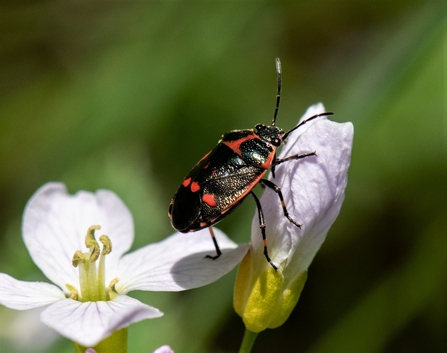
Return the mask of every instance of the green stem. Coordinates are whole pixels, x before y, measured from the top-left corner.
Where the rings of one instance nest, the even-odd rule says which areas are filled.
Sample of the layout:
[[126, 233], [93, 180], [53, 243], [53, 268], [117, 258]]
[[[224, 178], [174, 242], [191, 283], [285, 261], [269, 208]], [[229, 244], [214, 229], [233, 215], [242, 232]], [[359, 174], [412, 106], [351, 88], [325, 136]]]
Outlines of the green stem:
[[[111, 353], [109, 352], [118, 353], [127, 353], [127, 331], [128, 331], [127, 327], [120, 330], [116, 331], [110, 336], [104, 340], [98, 343], [94, 348], [97, 353]], [[76, 353], [84, 353], [87, 348], [80, 345], [74, 342]]]
[[258, 333], [253, 332], [249, 330], [246, 328], [239, 352], [240, 353], [250, 353], [253, 346]]

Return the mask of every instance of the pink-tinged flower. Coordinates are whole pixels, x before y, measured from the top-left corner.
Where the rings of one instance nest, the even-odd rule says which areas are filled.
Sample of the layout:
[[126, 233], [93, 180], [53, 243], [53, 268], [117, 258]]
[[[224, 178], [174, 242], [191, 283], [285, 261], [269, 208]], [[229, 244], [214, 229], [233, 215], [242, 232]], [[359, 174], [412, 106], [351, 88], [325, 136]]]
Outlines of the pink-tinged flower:
[[[177, 233], [160, 242], [149, 245], [127, 254], [135, 237], [132, 215], [122, 201], [112, 191], [100, 190], [95, 193], [81, 191], [74, 195], [69, 195], [64, 185], [59, 183], [47, 183], [36, 192], [26, 206], [23, 222], [23, 237], [32, 259], [53, 284], [41, 282], [26, 282], [17, 280], [4, 273], [0, 273], [0, 304], [16, 310], [23, 310], [47, 306], [41, 315], [41, 321], [67, 338], [84, 347], [93, 347], [113, 333], [134, 323], [146, 319], [159, 317], [163, 315], [159, 310], [126, 295], [130, 290], [179, 291], [206, 285], [216, 280], [231, 270], [242, 259], [248, 248], [247, 243], [239, 247], [216, 228], [215, 233], [224, 253], [217, 262], [203, 257], [214, 251], [208, 230], [188, 235]], [[96, 237], [98, 230], [104, 235]]]
[[[251, 248], [242, 262], [238, 274], [235, 291], [234, 304], [236, 312], [242, 317], [247, 329], [253, 332], [259, 332], [267, 328], [274, 328], [283, 324], [290, 314], [297, 302], [307, 277], [307, 270], [315, 255], [324, 241], [329, 230], [338, 215], [344, 199], [348, 170], [350, 164], [353, 135], [353, 125], [349, 123], [337, 123], [329, 120], [325, 117], [320, 117], [302, 126], [291, 134], [278, 157], [282, 158], [297, 154], [316, 152], [316, 156], [290, 161], [277, 166], [274, 180], [270, 175], [270, 180], [281, 187], [287, 209], [292, 218], [302, 225], [300, 229], [285, 217], [277, 194], [272, 190], [266, 189], [261, 199], [266, 222], [266, 232], [270, 257], [278, 267], [278, 271], [274, 270], [266, 260], [263, 254], [263, 246], [257, 212], [253, 219], [252, 227]], [[325, 111], [324, 107], [321, 103], [310, 107], [300, 121]]]
[[161, 347], [154, 351], [153, 353], [174, 353], [174, 352], [169, 346], [165, 345]]
[[[174, 353], [174, 352], [169, 346], [165, 345], [164, 345], [154, 351], [153, 353]], [[93, 348], [89, 348], [84, 352], [87, 353], [97, 353]]]

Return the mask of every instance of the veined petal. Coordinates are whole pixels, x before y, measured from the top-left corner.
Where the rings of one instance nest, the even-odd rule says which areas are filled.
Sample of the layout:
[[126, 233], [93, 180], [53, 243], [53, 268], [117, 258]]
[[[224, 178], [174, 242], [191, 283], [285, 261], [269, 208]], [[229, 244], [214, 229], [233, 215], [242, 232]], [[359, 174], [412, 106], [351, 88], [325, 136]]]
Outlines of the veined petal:
[[[291, 134], [279, 158], [316, 151], [317, 155], [294, 161], [283, 163], [276, 168], [276, 178], [271, 180], [276, 184], [281, 187], [287, 208], [290, 214], [297, 222], [302, 224], [301, 228], [296, 227], [285, 218], [277, 194], [271, 190], [267, 189], [261, 199], [267, 225], [266, 231], [270, 254], [273, 261], [288, 267], [288, 271], [293, 276], [306, 270], [325, 238], [328, 231], [338, 214], [343, 200], [351, 154], [353, 135], [353, 127], [351, 123], [338, 123], [330, 121], [324, 117], [320, 117], [304, 125]], [[252, 242], [255, 253], [262, 252], [262, 239], [259, 229], [259, 222], [255, 213], [252, 225]], [[309, 108], [301, 120], [316, 114], [324, 112], [324, 107], [321, 103]]]
[[220, 230], [213, 228], [217, 240], [222, 251], [222, 255], [216, 261], [205, 257], [207, 255], [215, 255], [215, 249], [208, 229], [186, 234], [176, 233], [161, 242], [149, 245], [124, 256], [120, 263], [118, 274], [119, 282], [115, 285], [119, 293], [126, 293], [132, 290], [165, 291], [179, 291], [194, 288], [208, 284], [216, 280], [230, 271], [241, 261], [248, 249], [248, 244], [238, 245], [232, 241]]
[[60, 183], [48, 183], [40, 188], [29, 201], [26, 207], [22, 226], [23, 230], [23, 238], [33, 260], [50, 280], [62, 288], [68, 283], [77, 287], [79, 283], [77, 270], [70, 264], [75, 250], [85, 249], [84, 238], [88, 228], [93, 225], [101, 225], [100, 234], [108, 235], [114, 246], [113, 252], [107, 256], [107, 261], [110, 265], [108, 273], [112, 272], [118, 258], [129, 249], [133, 241], [133, 223], [131, 214], [121, 200], [113, 192], [101, 190], [95, 194], [82, 191], [74, 195], [69, 195], [64, 185]]
[[124, 295], [121, 295], [110, 301], [86, 302], [80, 302], [69, 299], [62, 300], [54, 303], [42, 312], [41, 319], [42, 321], [65, 337], [83, 346], [90, 347], [95, 345], [112, 334], [113, 332], [145, 319], [160, 317], [164, 314], [157, 309], [144, 304], [137, 300]]
[[289, 266], [291, 271], [301, 273], [307, 269], [316, 253], [325, 239], [326, 235], [339, 213], [344, 199], [348, 176], [353, 138], [353, 125], [349, 123], [337, 123], [325, 119], [316, 122], [302, 135], [299, 141], [301, 145], [308, 145], [316, 142], [317, 157], [315, 163], [307, 163], [303, 165], [301, 172], [298, 165], [291, 165], [284, 173], [299, 174], [294, 179], [291, 186], [291, 194], [295, 196], [291, 201], [293, 212], [296, 214], [301, 213], [301, 219], [303, 223], [302, 232], [292, 234], [292, 250], [295, 254]]
[[65, 298], [64, 293], [57, 287], [51, 284], [40, 282], [26, 282], [17, 280], [10, 276], [0, 272], [0, 304], [12, 309], [19, 310], [25, 310], [45, 306]]

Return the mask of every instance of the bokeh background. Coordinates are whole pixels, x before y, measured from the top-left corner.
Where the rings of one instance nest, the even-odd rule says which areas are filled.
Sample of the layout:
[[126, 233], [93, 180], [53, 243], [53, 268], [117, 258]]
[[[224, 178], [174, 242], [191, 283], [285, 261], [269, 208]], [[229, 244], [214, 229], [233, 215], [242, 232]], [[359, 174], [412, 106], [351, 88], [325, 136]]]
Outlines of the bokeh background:
[[[270, 123], [274, 109], [276, 86], [275, 57], [281, 57], [283, 69], [283, 91], [278, 126], [290, 130], [309, 105], [322, 101], [337, 122], [352, 121], [355, 127], [354, 147], [345, 202], [340, 215], [310, 268], [309, 278], [293, 314], [283, 327], [260, 334], [252, 352], [344, 352], [439, 352], [447, 350], [446, 231], [446, 1], [381, 0], [253, 1], [2, 1], [0, 6], [0, 270], [22, 280], [46, 280], [30, 259], [21, 237], [21, 216], [28, 198], [47, 181], [63, 181], [72, 192], [105, 188], [115, 191], [133, 212], [136, 226], [135, 248], [162, 239], [172, 233], [167, 215], [169, 201], [182, 179], [198, 159], [215, 145], [223, 133], [233, 129], [253, 127], [257, 123]], [[164, 311], [165, 317], [132, 325], [129, 330], [129, 352], [151, 352], [161, 344], [170, 344], [177, 353], [236, 353], [243, 336], [243, 324], [231, 307], [235, 271], [212, 285], [183, 293], [131, 293], [137, 298]], [[74, 352], [72, 343], [42, 328], [36, 311], [18, 313], [0, 306], [0, 352]], [[255, 204], [249, 201], [218, 225], [237, 242], [248, 241]]]

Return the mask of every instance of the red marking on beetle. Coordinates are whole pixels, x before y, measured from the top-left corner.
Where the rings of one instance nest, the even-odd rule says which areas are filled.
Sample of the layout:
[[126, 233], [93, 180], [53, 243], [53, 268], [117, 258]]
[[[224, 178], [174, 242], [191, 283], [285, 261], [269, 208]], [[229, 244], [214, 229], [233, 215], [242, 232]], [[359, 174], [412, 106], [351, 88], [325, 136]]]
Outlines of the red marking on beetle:
[[249, 135], [245, 137], [232, 141], [222, 141], [222, 144], [224, 144], [228, 146], [230, 148], [237, 154], [240, 156], [242, 156], [240, 148], [241, 143], [246, 142], [244, 141], [255, 139], [257, 138], [253, 131], [253, 135]]
[[190, 177], [186, 179], [182, 182], [182, 184], [185, 188], [186, 187], [190, 184], [191, 180], [191, 177]]
[[215, 198], [213, 194], [204, 194], [202, 197], [202, 201], [208, 205], [208, 206], [213, 207], [217, 206], [217, 204], [215, 200]]
[[275, 158], [275, 154], [274, 152], [270, 152], [265, 162], [259, 165], [260, 168], [267, 169], [270, 167], [273, 162], [274, 156]]
[[192, 192], [196, 192], [200, 190], [200, 186], [198, 182], [195, 181], [191, 183], [191, 190]]

